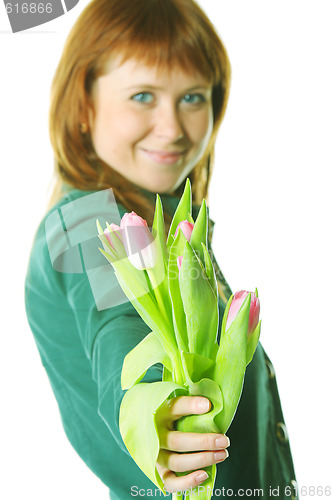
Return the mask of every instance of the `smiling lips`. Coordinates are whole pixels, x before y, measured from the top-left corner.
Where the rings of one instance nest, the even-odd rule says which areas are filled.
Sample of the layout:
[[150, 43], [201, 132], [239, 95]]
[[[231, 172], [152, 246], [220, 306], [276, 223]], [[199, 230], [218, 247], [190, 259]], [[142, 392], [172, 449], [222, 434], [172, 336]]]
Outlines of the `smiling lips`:
[[152, 150], [142, 149], [142, 150], [149, 158], [155, 162], [163, 164], [173, 164], [178, 162], [180, 158], [184, 155], [185, 151], [165, 152], [167, 151]]

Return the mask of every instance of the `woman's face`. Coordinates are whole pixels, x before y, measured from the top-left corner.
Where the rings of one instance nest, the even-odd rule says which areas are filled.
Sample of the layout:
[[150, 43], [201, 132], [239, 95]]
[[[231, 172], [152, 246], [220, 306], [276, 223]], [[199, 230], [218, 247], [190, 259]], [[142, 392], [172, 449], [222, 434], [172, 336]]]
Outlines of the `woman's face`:
[[201, 74], [193, 72], [189, 73], [177, 67], [157, 72], [156, 68], [141, 65], [133, 58], [122, 64], [114, 62], [110, 65], [107, 73], [96, 80], [93, 88], [94, 118], [90, 118], [90, 124], [92, 139], [96, 153], [106, 163], [133, 183], [147, 190], [154, 192], [166, 193], [174, 191], [188, 175], [206, 150], [213, 129], [212, 86]]

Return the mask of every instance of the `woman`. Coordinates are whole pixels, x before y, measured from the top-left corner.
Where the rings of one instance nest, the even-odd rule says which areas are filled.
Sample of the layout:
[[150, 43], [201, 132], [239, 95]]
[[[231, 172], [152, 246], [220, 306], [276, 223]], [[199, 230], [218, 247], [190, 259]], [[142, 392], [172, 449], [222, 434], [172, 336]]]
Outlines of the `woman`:
[[[31, 255], [26, 281], [26, 305], [28, 318], [60, 409], [65, 430], [71, 443], [86, 463], [110, 489], [111, 499], [160, 496], [159, 492], [137, 467], [126, 450], [120, 436], [118, 422], [121, 398], [120, 375], [124, 357], [148, 332], [148, 328], [122, 294], [109, 268], [105, 268], [98, 258], [94, 235], [96, 218], [117, 222], [115, 218], [132, 209], [151, 224], [156, 192], [160, 193], [168, 223], [171, 219], [187, 176], [192, 180], [194, 210], [208, 192], [216, 135], [226, 108], [230, 82], [230, 67], [226, 51], [208, 19], [192, 0], [94, 0], [81, 15], [68, 38], [52, 86], [50, 121], [51, 139], [55, 154], [58, 181], [49, 212], [38, 229]], [[167, 491], [189, 490], [203, 483], [207, 476], [203, 468], [216, 462], [220, 464], [213, 498], [260, 489], [269, 498], [271, 489], [278, 488], [280, 497], [292, 498], [294, 471], [272, 367], [260, 344], [247, 371], [243, 394], [236, 416], [229, 430], [231, 458], [226, 461], [229, 438], [218, 434], [188, 434], [174, 432], [173, 423], [183, 415], [206, 413], [211, 403], [203, 397], [180, 397], [163, 406], [159, 429], [161, 449], [156, 466]], [[230, 290], [217, 266], [220, 298], [220, 322]], [[155, 365], [146, 375], [146, 381], [161, 380], [161, 370]]]

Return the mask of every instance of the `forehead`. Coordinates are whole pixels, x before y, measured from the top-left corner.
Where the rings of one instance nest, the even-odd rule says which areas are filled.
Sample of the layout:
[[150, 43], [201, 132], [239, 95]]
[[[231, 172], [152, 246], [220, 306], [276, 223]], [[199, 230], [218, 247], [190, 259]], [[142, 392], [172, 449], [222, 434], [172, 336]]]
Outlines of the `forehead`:
[[196, 68], [184, 68], [178, 61], [168, 64], [149, 62], [149, 63], [144, 60], [133, 58], [124, 59], [120, 57], [110, 59], [104, 67], [103, 76], [119, 80], [121, 82], [126, 83], [126, 81], [136, 84], [149, 84], [153, 85], [165, 81], [169, 81], [175, 84], [179, 83], [180, 85], [187, 84], [191, 86], [192, 84], [196, 86], [200, 85], [208, 87], [211, 86], [210, 79]]

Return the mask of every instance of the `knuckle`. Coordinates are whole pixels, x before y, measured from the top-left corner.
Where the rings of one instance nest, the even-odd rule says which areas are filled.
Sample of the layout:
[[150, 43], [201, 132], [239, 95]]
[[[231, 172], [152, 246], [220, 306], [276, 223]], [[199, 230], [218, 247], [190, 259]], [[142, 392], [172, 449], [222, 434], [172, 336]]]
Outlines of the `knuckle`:
[[211, 449], [211, 437], [208, 435], [204, 435], [202, 439], [202, 446], [204, 450], [208, 450]]
[[207, 466], [212, 465], [216, 463], [214, 452], [209, 452], [207, 459]]
[[179, 442], [179, 433], [176, 431], [172, 432], [167, 433], [167, 443], [168, 449], [173, 450], [177, 450]]
[[181, 455], [175, 454], [171, 454], [169, 458], [169, 461], [168, 465], [171, 470], [175, 472], [181, 472], [183, 471], [181, 463], [182, 463], [182, 459]]

